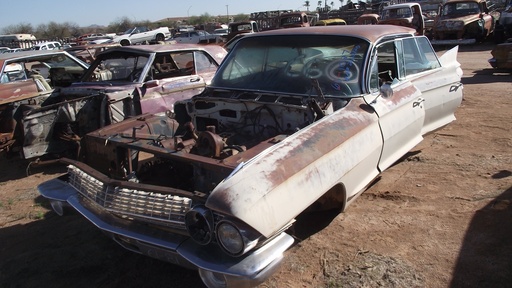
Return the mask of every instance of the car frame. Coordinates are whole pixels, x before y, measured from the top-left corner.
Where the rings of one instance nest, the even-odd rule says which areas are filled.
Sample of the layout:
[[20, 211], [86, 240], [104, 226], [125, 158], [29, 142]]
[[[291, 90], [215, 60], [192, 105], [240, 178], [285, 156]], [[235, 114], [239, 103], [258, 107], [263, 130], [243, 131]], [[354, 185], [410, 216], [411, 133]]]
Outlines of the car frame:
[[[23, 137], [16, 137], [16, 131], [19, 131], [24, 111], [26, 107], [37, 107], [43, 103], [54, 91], [69, 85], [74, 81], [78, 81], [89, 66], [84, 62], [62, 50], [42, 50], [40, 51], [31, 50], [27, 51], [21, 51], [14, 53], [6, 53], [0, 54], [0, 99], [0, 125], [1, 129], [0, 136], [0, 152], [9, 152], [18, 153], [23, 143]], [[68, 69], [69, 73], [66, 79], [61, 78], [57, 72], [62, 69]], [[12, 71], [7, 71], [9, 67]], [[10, 76], [5, 74], [14, 74]]]
[[236, 43], [203, 93], [175, 104], [174, 113], [165, 116], [142, 115], [87, 134], [83, 143], [86, 156], [79, 161], [62, 159], [68, 166], [68, 174], [38, 185], [39, 192], [49, 200], [56, 213], [62, 216], [68, 207], [72, 207], [126, 249], [199, 271], [199, 275], [208, 287], [252, 287], [268, 279], [279, 267], [286, 251], [294, 244], [293, 228], [299, 216], [309, 211], [333, 209], [344, 212], [377, 176], [419, 143], [424, 135], [448, 124], [455, 119], [454, 113], [462, 100], [462, 70], [457, 59], [457, 46], [438, 57], [426, 36], [416, 36], [414, 29], [391, 25], [376, 25], [370, 29], [363, 25], [345, 25], [272, 30], [246, 35]]
[[[171, 33], [168, 27], [159, 27], [154, 29], [144, 26], [136, 26], [129, 29], [118, 35], [112, 37], [111, 39], [102, 43], [109, 43], [113, 42], [115, 43], [119, 43], [123, 46], [126, 46], [138, 44], [146, 44], [163, 42], [171, 36]], [[96, 44], [102, 44], [97, 40], [92, 42]]]
[[[95, 59], [81, 79], [51, 95], [39, 106], [29, 108], [21, 120], [23, 137], [22, 158], [29, 159], [46, 156], [52, 158], [65, 156], [73, 158], [78, 156], [80, 149], [80, 139], [89, 132], [143, 113], [172, 113], [174, 102], [189, 98], [202, 92], [211, 80], [217, 68], [228, 51], [217, 45], [165, 44], [167, 45], [142, 45], [113, 47], [95, 55]], [[105, 44], [99, 44], [102, 48]]]
[[489, 64], [495, 69], [512, 70], [512, 39], [511, 41], [497, 44], [491, 51], [492, 58], [488, 59]]
[[495, 12], [491, 12], [487, 6], [487, 0], [448, 0], [442, 4], [432, 26], [432, 45], [453, 45], [472, 44], [483, 41], [493, 34], [496, 24]]

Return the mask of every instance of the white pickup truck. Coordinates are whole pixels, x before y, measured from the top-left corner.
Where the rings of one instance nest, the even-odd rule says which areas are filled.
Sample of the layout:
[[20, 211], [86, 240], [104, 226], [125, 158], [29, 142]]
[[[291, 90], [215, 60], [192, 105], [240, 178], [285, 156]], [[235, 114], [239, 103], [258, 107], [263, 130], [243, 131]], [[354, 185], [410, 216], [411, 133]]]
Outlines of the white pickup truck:
[[126, 46], [130, 45], [143, 43], [148, 42], [157, 42], [164, 41], [171, 36], [170, 31], [168, 27], [160, 27], [152, 30], [147, 27], [141, 26], [139, 27], [134, 27], [127, 30], [121, 35], [114, 36], [112, 41], [116, 43], [120, 43], [122, 46]]

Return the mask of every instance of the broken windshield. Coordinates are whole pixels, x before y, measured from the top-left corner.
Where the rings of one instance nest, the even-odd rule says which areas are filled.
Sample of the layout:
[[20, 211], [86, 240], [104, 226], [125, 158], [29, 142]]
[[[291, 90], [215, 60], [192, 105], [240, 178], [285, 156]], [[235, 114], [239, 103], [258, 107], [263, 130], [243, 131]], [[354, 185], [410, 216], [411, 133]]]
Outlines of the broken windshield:
[[321, 35], [315, 36], [289, 35], [291, 36], [259, 37], [242, 38], [230, 54], [212, 81], [212, 87], [263, 91], [307, 95], [318, 94], [318, 87], [324, 96], [355, 96], [361, 94], [361, 84], [363, 64], [368, 48], [368, 43], [360, 38]]
[[148, 56], [119, 52], [111, 53], [105, 54], [92, 64], [82, 82], [106, 81], [127, 82], [141, 82], [143, 78], [142, 73], [149, 59]]

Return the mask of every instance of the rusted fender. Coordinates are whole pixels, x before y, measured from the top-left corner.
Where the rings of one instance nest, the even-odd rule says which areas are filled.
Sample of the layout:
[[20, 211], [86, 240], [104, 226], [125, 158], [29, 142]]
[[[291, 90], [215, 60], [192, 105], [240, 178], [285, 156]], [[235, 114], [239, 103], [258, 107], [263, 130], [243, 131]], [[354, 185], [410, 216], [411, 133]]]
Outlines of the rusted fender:
[[382, 138], [378, 123], [378, 116], [360, 99], [353, 99], [346, 107], [318, 121], [269, 148], [244, 164], [242, 168], [219, 184], [212, 192], [206, 203], [207, 207], [238, 218], [248, 224], [268, 238], [319, 198], [334, 185], [341, 182], [345, 186], [346, 194], [344, 198], [348, 199], [362, 189], [370, 180], [378, 174], [377, 165], [382, 147]]
[[3, 83], [0, 87], [0, 105], [14, 102], [32, 98], [40, 94], [34, 81], [30, 79], [25, 81], [16, 81], [7, 83]]

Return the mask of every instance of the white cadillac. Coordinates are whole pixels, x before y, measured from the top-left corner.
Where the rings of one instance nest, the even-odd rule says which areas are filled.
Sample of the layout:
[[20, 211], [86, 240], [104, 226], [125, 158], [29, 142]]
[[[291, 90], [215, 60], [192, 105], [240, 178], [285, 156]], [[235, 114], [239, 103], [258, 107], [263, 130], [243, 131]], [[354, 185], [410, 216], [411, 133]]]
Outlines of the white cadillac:
[[41, 194], [50, 200], [55, 211], [61, 215], [69, 205], [127, 249], [197, 270], [207, 287], [253, 287], [266, 280], [279, 266], [286, 250], [294, 244], [293, 229], [301, 213], [315, 209], [337, 209], [343, 212], [377, 176], [421, 141], [423, 135], [452, 122], [463, 95], [462, 71], [457, 60], [457, 46], [438, 57], [427, 38], [415, 35], [415, 29], [386, 25], [349, 25], [285, 29], [251, 34], [240, 39], [226, 57], [205, 91], [189, 100], [176, 103], [173, 111], [161, 116], [141, 115], [90, 133], [83, 139], [81, 160], [61, 160], [69, 166], [67, 174], [38, 186]]

